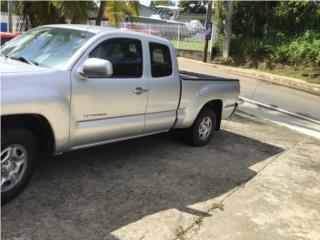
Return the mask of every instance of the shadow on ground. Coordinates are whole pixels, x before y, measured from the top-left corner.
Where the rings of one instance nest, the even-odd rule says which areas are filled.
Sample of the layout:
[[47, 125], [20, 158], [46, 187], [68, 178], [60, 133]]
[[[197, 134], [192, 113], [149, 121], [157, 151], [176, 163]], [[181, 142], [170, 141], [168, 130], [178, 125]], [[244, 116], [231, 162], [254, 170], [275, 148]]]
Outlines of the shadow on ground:
[[191, 148], [183, 143], [184, 135], [180, 132], [175, 132], [87, 149], [68, 153], [41, 161], [33, 178], [26, 190], [16, 199], [2, 208], [2, 235], [3, 239], [111, 239], [115, 239], [110, 233], [115, 230], [134, 222], [148, 215], [172, 208], [198, 215], [199, 212], [188, 209], [188, 205], [214, 198], [251, 179], [256, 173], [248, 168], [254, 164], [280, 153], [283, 149], [226, 131], [222, 130], [217, 133], [209, 145], [201, 148]]

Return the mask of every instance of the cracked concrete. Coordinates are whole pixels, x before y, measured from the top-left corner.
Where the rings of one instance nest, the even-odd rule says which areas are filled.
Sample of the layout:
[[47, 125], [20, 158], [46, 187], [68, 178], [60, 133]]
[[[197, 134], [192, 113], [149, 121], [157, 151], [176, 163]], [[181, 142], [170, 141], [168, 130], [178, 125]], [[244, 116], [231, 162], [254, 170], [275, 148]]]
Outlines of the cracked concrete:
[[202, 148], [191, 148], [183, 143], [184, 136], [181, 131], [128, 141], [69, 153], [42, 161], [27, 189], [16, 199], [2, 208], [2, 239], [107, 239], [114, 240], [201, 239], [320, 239], [320, 141], [285, 128], [245, 115], [236, 115], [233, 120], [224, 121], [222, 125], [223, 130], [215, 134], [214, 138], [209, 145]]

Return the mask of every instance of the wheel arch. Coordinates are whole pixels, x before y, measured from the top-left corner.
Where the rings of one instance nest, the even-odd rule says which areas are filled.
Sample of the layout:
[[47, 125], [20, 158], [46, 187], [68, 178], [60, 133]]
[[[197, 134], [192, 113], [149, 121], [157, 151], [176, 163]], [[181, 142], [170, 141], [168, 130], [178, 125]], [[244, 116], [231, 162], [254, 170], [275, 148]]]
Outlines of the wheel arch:
[[216, 114], [217, 120], [215, 128], [215, 130], [219, 130], [221, 125], [222, 111], [223, 105], [223, 101], [220, 99], [216, 99], [208, 102], [203, 106], [197, 115], [205, 108], [209, 108], [213, 110]]
[[1, 128], [10, 127], [22, 127], [27, 129], [33, 133], [37, 139], [39, 143], [40, 152], [50, 154], [54, 153], [55, 149], [55, 139], [53, 130], [48, 120], [44, 116], [37, 114], [14, 114], [12, 115], [7, 115], [1, 116]]

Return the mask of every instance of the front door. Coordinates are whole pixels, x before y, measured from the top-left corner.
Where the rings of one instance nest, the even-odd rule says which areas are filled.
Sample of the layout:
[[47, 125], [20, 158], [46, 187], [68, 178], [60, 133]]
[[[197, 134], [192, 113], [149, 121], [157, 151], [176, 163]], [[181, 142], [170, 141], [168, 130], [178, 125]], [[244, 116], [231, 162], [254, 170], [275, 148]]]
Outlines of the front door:
[[[70, 133], [71, 147], [75, 148], [83, 146], [106, 142], [138, 135], [144, 133], [144, 118], [148, 95], [148, 81], [143, 70], [143, 54], [141, 41], [138, 39], [119, 38], [110, 38], [97, 44], [84, 58], [100, 58], [108, 60], [113, 64], [113, 75], [108, 78], [101, 78], [95, 77], [85, 78], [81, 78], [80, 74], [76, 71], [72, 80], [71, 114]], [[79, 68], [83, 67], [80, 64]], [[145, 91], [139, 91], [141, 89]]]

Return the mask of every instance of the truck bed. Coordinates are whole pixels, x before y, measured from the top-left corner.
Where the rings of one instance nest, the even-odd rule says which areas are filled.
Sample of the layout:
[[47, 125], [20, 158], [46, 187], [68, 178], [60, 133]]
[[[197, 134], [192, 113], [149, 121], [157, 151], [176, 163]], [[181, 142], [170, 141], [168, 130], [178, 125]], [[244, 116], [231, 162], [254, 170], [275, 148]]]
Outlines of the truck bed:
[[201, 109], [204, 105], [212, 100], [220, 102], [222, 110], [221, 114], [221, 118], [224, 119], [232, 114], [236, 106], [236, 102], [239, 95], [240, 89], [240, 85], [239, 80], [235, 79], [224, 78], [202, 74], [192, 72], [184, 71], [179, 71], [181, 86], [181, 92], [178, 110], [176, 128], [183, 128], [190, 127], [193, 122]]

